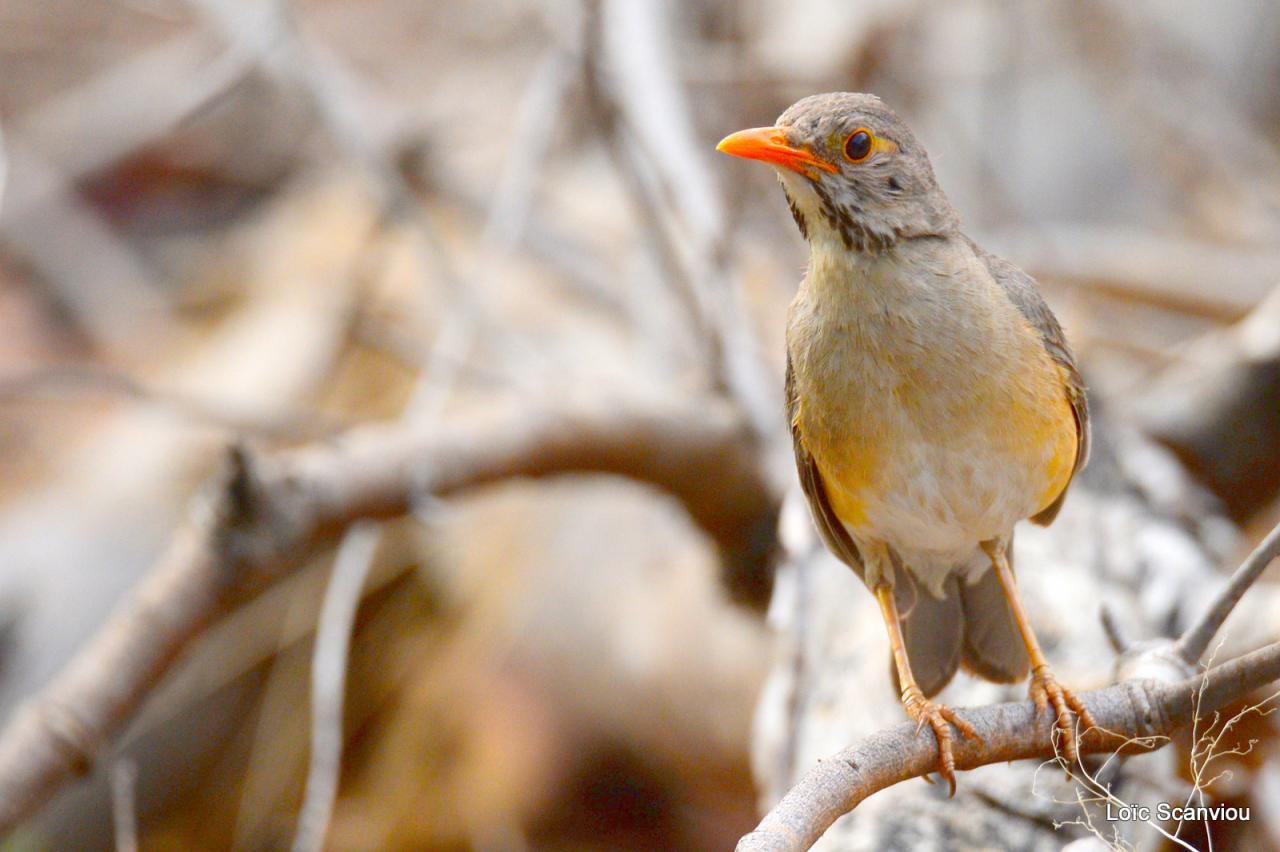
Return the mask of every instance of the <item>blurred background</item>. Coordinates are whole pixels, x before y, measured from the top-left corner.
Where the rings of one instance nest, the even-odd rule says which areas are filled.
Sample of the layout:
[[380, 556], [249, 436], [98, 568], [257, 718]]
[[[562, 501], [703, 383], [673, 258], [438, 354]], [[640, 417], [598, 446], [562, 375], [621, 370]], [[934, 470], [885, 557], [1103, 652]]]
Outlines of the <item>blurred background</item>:
[[[750, 760], [753, 714], [777, 647], [764, 615], [780, 553], [775, 521], [794, 478], [781, 403], [784, 315], [807, 256], [771, 172], [713, 153], [727, 132], [768, 123], [803, 95], [840, 89], [878, 93], [914, 127], [971, 236], [1036, 275], [1073, 341], [1103, 417], [1157, 438], [1200, 483], [1209, 512], [1240, 527], [1223, 550], [1228, 567], [1280, 517], [1280, 6], [1248, 0], [1055, 2], [848, 0], [478, 0], [6, 0], [0, 17], [0, 715], [47, 683], [148, 570], [233, 441], [268, 455], [378, 420], [431, 430], [521, 408], [608, 407], [619, 398], [732, 423], [726, 483], [749, 468], [752, 493], [704, 483], [746, 506], [729, 522], [625, 471], [509, 479], [421, 501], [409, 516], [383, 521], [354, 627], [346, 687], [343, 766], [327, 835], [331, 849], [724, 849], [756, 823], [760, 799]], [[144, 849], [280, 849], [292, 840], [308, 771], [312, 640], [334, 553], [327, 548], [204, 634], [131, 724], [120, 756], [61, 797], [4, 848], [110, 848], [127, 814]]]

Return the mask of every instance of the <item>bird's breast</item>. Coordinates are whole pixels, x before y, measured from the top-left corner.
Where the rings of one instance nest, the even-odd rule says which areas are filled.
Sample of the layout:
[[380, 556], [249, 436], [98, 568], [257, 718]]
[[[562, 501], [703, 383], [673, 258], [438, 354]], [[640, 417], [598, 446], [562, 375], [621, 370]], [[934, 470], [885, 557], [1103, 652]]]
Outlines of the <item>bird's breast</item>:
[[987, 275], [960, 252], [953, 258], [929, 257], [927, 263], [888, 257], [875, 268], [840, 269], [816, 261], [790, 312], [787, 340], [797, 389], [796, 427], [821, 470], [833, 508], [855, 537], [880, 539], [907, 549], [961, 553], [988, 538], [1003, 534], [1053, 500], [1070, 479], [1075, 453], [1075, 424], [1059, 370], [1032, 329]]

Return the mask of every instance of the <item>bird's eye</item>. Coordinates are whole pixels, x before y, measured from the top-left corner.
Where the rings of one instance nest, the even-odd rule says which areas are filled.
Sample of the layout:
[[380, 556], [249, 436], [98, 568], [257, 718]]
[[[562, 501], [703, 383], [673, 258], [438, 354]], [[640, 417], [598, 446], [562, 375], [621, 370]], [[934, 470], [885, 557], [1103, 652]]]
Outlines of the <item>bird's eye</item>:
[[873, 137], [865, 128], [858, 128], [845, 139], [844, 150], [845, 157], [850, 161], [856, 163], [861, 162], [869, 156], [873, 148]]

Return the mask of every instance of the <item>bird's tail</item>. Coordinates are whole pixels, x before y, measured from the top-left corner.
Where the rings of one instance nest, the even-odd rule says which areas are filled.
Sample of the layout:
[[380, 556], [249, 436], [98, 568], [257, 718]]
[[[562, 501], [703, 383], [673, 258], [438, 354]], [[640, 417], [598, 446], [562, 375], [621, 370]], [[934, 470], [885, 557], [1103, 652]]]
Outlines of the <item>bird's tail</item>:
[[913, 674], [926, 698], [935, 695], [947, 685], [961, 665], [973, 674], [998, 682], [1014, 682], [1026, 676], [1029, 669], [1029, 658], [995, 570], [987, 570], [976, 583], [970, 584], [957, 575], [950, 576], [943, 586], [943, 598], [937, 598], [914, 582], [899, 582], [896, 591], [905, 644]]
[[[964, 616], [958, 578], [949, 577], [943, 587], [943, 598], [936, 598], [904, 571], [900, 573], [895, 590], [905, 645], [910, 666], [918, 685], [926, 697], [933, 696], [948, 684], [960, 665], [962, 656]], [[900, 693], [901, 687], [891, 662], [891, 668]]]
[[[985, 571], [976, 583], [960, 582], [961, 601], [964, 614], [964, 635], [961, 661], [966, 670], [992, 681], [1008, 683], [1020, 680], [1028, 674], [1030, 663], [1026, 649], [1008, 601], [995, 569]], [[1011, 536], [1006, 555], [1012, 566], [1012, 540]]]

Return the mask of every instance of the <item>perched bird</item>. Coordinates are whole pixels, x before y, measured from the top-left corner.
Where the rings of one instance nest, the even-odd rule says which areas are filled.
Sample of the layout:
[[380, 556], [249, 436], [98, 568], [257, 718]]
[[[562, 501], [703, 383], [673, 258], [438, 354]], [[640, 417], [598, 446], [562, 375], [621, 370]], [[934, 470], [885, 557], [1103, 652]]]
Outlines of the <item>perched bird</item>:
[[1050, 705], [1069, 760], [1079, 757], [1072, 711], [1086, 729], [1094, 723], [1082, 702], [1054, 678], [1021, 602], [1011, 563], [1013, 528], [1023, 518], [1047, 526], [1061, 508], [1068, 486], [1089, 455], [1089, 419], [1084, 385], [1062, 331], [1029, 275], [978, 246], [961, 231], [958, 216], [937, 183], [928, 156], [903, 121], [875, 95], [833, 92], [807, 97], [786, 110], [774, 126], [739, 131], [721, 141], [717, 150], [774, 166], [796, 222], [810, 249], [810, 264], [788, 313], [786, 397], [798, 473], [816, 525], [828, 548], [858, 574], [874, 593], [886, 625], [904, 710], [936, 735], [941, 773], [955, 791], [952, 725], [968, 738], [977, 735], [952, 709], [929, 700], [950, 681], [959, 666], [993, 681], [1014, 682], [1031, 673], [1029, 693], [1043, 713]]

